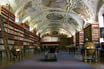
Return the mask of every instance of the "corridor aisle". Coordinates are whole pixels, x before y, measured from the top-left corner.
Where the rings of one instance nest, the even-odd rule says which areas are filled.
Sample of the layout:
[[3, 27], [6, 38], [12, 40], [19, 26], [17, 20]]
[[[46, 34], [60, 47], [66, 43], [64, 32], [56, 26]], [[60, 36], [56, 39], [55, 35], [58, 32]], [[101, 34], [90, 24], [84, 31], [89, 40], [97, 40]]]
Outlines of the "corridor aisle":
[[60, 52], [62, 53], [59, 53], [57, 57], [58, 57], [58, 61], [56, 62], [46, 62], [40, 61], [43, 57], [42, 53], [41, 55], [34, 56], [26, 60], [25, 60], [22, 62], [9, 66], [3, 69], [96, 69], [94, 68], [89, 65], [82, 62], [77, 58], [73, 56], [68, 54], [69, 53], [64, 52]]

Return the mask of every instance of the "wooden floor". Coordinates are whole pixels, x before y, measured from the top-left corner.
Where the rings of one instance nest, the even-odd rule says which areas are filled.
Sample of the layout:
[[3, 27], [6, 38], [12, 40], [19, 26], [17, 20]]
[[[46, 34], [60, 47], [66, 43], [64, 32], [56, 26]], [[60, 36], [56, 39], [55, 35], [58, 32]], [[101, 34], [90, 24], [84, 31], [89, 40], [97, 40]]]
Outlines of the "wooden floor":
[[47, 62], [41, 61], [39, 60], [43, 59], [43, 55], [42, 54], [40, 55], [34, 56], [30, 58], [16, 64], [11, 65], [3, 69], [96, 69], [91, 66], [82, 62], [81, 61], [81, 60], [73, 56], [68, 54], [69, 53], [64, 52], [60, 52], [62, 53], [59, 53], [57, 57], [58, 59], [58, 61], [56, 62]]

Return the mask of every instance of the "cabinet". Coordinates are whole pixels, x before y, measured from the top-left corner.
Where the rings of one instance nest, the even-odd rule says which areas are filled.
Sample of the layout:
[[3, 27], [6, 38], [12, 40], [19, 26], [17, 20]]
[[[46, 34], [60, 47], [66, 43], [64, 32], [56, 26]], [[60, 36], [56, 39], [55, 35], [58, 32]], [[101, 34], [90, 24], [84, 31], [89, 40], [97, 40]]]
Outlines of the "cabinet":
[[84, 40], [85, 42], [87, 38], [89, 42], [93, 42], [97, 47], [99, 45], [100, 33], [100, 31], [99, 24], [92, 24], [88, 25], [84, 30], [84, 34], [85, 32], [84, 36]]
[[84, 42], [84, 31], [82, 30], [76, 33], [76, 45], [77, 47], [82, 46], [83, 46]]

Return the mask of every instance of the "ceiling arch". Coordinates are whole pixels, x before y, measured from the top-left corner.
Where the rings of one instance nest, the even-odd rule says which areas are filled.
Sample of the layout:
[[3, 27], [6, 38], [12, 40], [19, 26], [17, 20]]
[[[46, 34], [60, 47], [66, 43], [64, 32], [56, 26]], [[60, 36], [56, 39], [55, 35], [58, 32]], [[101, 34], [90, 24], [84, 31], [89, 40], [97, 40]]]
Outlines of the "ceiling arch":
[[100, 27], [104, 27], [104, 3], [100, 8], [98, 14], [98, 19], [99, 25]]
[[[44, 30], [44, 28], [52, 29], [48, 26], [56, 27], [56, 31], [59, 27], [54, 25], [56, 24], [62, 27], [67, 31], [67, 30], [72, 32], [70, 33], [73, 34], [77, 31], [81, 30], [82, 29], [86, 26], [87, 23], [91, 23], [96, 20], [97, 22], [97, 15], [99, 14], [97, 14], [100, 9], [99, 9], [103, 3], [103, 0], [79, 0], [81, 1], [77, 0], [0, 0], [0, 5], [3, 5], [8, 8], [8, 4], [9, 6], [9, 10], [11, 7], [11, 11], [16, 15], [16, 19], [19, 21], [16, 23], [22, 23], [20, 22], [28, 21], [28, 23], [31, 28], [32, 30], [32, 28], [36, 28], [37, 32], [40, 30]], [[52, 20], [48, 19], [47, 20], [47, 15], [51, 14], [53, 13], [55, 14], [53, 18], [56, 18]], [[56, 19], [61, 15], [62, 17], [63, 15], [63, 20], [54, 20]]]
[[[47, 34], [47, 32], [48, 32], [52, 31], [50, 32], [58, 31], [58, 33], [63, 33], [71, 37], [73, 35], [71, 31], [67, 29], [60, 26], [58, 26], [57, 29], [50, 29], [52, 28], [56, 28], [56, 27], [51, 26], [44, 28], [45, 29], [38, 31], [40, 32], [37, 32], [42, 34], [40, 35]], [[63, 30], [65, 31], [62, 31]]]

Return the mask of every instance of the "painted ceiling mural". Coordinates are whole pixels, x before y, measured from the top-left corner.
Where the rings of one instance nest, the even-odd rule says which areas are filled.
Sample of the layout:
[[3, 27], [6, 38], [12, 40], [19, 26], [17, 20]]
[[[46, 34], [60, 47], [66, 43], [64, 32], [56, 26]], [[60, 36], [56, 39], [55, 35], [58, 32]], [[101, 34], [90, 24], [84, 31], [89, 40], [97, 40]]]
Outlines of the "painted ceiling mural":
[[7, 8], [12, 12], [15, 14], [16, 18], [16, 23], [27, 22], [29, 24], [30, 28], [30, 30], [31, 30], [35, 28], [38, 33], [45, 34], [46, 32], [57, 31], [60, 33], [61, 33], [63, 29], [64, 31], [62, 32], [66, 32], [70, 34], [68, 35], [71, 36], [75, 34], [75, 32], [79, 31], [85, 27], [87, 23], [92, 23], [97, 20], [98, 19], [96, 19], [100, 8], [103, 4], [104, 3], [103, 0], [0, 0], [0, 5], [4, 5]]

